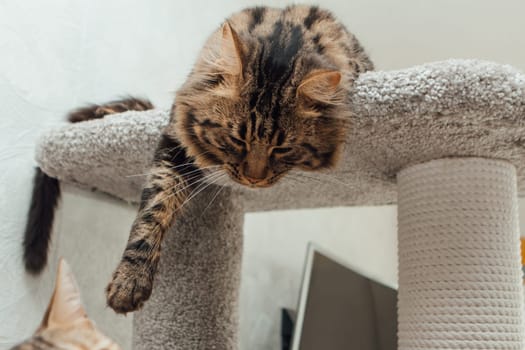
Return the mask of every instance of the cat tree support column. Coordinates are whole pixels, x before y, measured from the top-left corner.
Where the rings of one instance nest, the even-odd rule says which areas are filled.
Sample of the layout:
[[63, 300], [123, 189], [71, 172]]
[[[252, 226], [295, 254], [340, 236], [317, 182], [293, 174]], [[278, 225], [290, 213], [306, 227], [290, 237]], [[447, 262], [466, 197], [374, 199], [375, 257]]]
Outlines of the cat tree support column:
[[476, 158], [452, 158], [432, 161], [406, 168], [398, 174], [399, 284], [399, 350], [462, 349], [524, 349], [523, 305], [522, 277], [520, 260], [516, 171], [514, 166], [507, 162]]
[[233, 350], [238, 348], [238, 308], [242, 246], [242, 230], [244, 213], [241, 202], [229, 189], [222, 189], [212, 186], [207, 190], [203, 191], [188, 205], [187, 212], [167, 235], [163, 247], [160, 269], [155, 281], [155, 287], [151, 298], [142, 309], [134, 314], [133, 350], [167, 349], [184, 350]]

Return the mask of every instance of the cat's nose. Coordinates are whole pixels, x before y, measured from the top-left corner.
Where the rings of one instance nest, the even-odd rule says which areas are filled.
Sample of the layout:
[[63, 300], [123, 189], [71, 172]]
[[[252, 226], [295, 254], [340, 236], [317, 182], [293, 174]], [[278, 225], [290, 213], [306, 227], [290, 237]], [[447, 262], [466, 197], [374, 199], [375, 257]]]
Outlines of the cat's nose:
[[244, 176], [250, 183], [255, 184], [262, 181], [262, 180], [267, 179], [266, 178], [268, 174], [268, 168], [263, 164], [251, 164], [247, 162], [245, 163], [244, 163], [242, 168], [242, 172]]

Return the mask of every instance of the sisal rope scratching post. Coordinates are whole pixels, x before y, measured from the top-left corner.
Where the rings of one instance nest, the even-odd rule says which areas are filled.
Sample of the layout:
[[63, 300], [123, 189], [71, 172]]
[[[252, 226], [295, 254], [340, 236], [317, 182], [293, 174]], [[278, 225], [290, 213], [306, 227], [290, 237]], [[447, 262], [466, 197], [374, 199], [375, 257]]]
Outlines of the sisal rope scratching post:
[[[224, 188], [209, 207], [210, 193], [196, 197], [193, 209], [173, 227], [164, 246], [160, 271], [155, 282], [152, 298], [135, 316], [134, 349], [149, 350], [171, 348], [179, 350], [233, 350], [238, 348], [237, 308], [242, 238], [241, 232], [243, 213], [256, 211], [341, 206], [399, 204], [399, 350], [466, 349], [470, 350], [523, 349], [523, 299], [518, 244], [517, 195], [525, 196], [525, 75], [512, 67], [476, 60], [448, 60], [391, 72], [366, 72], [356, 80], [352, 100], [353, 115], [341, 163], [328, 174], [315, 173], [318, 179], [299, 183], [286, 178], [270, 188], [257, 191], [246, 191]], [[153, 110], [144, 112], [130, 112], [52, 130], [43, 136], [37, 147], [37, 160], [44, 172], [64, 182], [101, 191], [131, 202], [139, 201], [143, 178], [130, 175], [147, 173], [160, 134], [169, 117], [167, 111]], [[314, 186], [324, 196], [311, 195]]]
[[514, 166], [508, 162], [475, 158], [458, 158], [437, 160], [409, 167], [399, 173], [398, 182], [399, 297], [398, 301], [399, 319], [399, 350], [470, 349], [511, 349], [520, 350], [524, 348], [522, 277], [520, 259], [516, 174]]

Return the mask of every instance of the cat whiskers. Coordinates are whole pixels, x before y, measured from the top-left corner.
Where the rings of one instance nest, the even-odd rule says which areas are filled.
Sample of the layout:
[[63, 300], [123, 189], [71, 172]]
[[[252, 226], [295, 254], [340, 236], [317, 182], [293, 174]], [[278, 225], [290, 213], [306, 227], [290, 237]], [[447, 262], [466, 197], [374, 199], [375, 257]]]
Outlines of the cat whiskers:
[[207, 210], [218, 196], [226, 187], [227, 186], [218, 186], [218, 189], [215, 194], [210, 201], [203, 211], [200, 217], [202, 217], [205, 213]]
[[182, 204], [177, 210], [180, 210], [195, 197], [207, 188], [212, 185], [213, 185], [223, 177], [228, 175], [227, 174], [223, 172], [219, 172], [219, 174], [216, 173], [211, 176], [207, 178], [203, 178], [200, 185], [194, 190], [190, 193], [190, 195]]
[[[169, 166], [166, 168], [173, 170], [179, 169], [184, 167], [195, 166], [195, 164], [192, 160], [192, 162], [188, 162], [174, 166]], [[154, 170], [153, 172], [138, 174], [127, 175], [125, 176], [126, 178], [140, 176], [145, 176], [155, 174]], [[219, 167], [223, 165], [213, 165], [211, 166], [203, 167], [199, 167], [199, 169], [206, 169], [214, 167]], [[209, 151], [205, 151], [207, 152], [203, 152], [196, 156], [196, 157], [209, 153]], [[180, 151], [174, 156], [176, 157]]]
[[[212, 166], [201, 167], [197, 169], [187, 173], [184, 173], [184, 175], [188, 175], [194, 172], [221, 167], [221, 165], [210, 165]], [[136, 174], [128, 175], [124, 176], [127, 178], [132, 177], [146, 176], [154, 174], [156, 172], [149, 172], [148, 173]], [[193, 163], [187, 163], [172, 167], [168, 168], [174, 170], [176, 170], [174, 169], [190, 166], [195, 164]]]
[[307, 180], [311, 180], [316, 181], [321, 183], [325, 183], [325, 179], [332, 183], [335, 184], [344, 186], [349, 188], [353, 188], [352, 186], [348, 184], [333, 176], [319, 172], [314, 175], [311, 175], [303, 173], [296, 172], [292, 172], [287, 175], [293, 178], [295, 177], [297, 179], [298, 177]]
[[161, 202], [166, 200], [184, 191], [185, 191], [195, 185], [205, 181], [207, 178], [207, 176], [203, 176], [199, 173], [189, 178], [185, 179], [173, 187], [171, 190], [176, 190], [175, 192], [171, 192], [163, 197], [159, 199]]
[[192, 136], [198, 137], [201, 136], [195, 133], [184, 131], [186, 132], [181, 132], [181, 134], [191, 136]]
[[[197, 188], [200, 188], [203, 184], [207, 184], [207, 180], [211, 178], [215, 179], [217, 174], [222, 175], [223, 173], [219, 170], [212, 173], [202, 176], [200, 173], [193, 176], [188, 179], [185, 179], [178, 184], [173, 187], [171, 191], [176, 190], [175, 192], [171, 192], [158, 200], [162, 202], [182, 192], [186, 191], [197, 184]], [[189, 197], [193, 194], [196, 189], [189, 193]], [[188, 199], [187, 199], [182, 203], [184, 204]], [[179, 209], [183, 206], [181, 205]]]
[[178, 155], [182, 149], [183, 148], [185, 148], [181, 145], [179, 145], [168, 149], [167, 152], [170, 153], [175, 150], [179, 149], [179, 152], [175, 155]]
[[294, 177], [293, 175], [291, 176], [286, 176], [289, 177], [291, 181], [292, 180], [302, 185], [310, 185], [309, 188], [309, 190], [314, 192], [320, 195], [324, 195], [325, 193], [322, 191], [318, 190], [318, 187], [316, 186], [311, 186], [311, 184], [310, 179], [309, 179], [302, 177]]

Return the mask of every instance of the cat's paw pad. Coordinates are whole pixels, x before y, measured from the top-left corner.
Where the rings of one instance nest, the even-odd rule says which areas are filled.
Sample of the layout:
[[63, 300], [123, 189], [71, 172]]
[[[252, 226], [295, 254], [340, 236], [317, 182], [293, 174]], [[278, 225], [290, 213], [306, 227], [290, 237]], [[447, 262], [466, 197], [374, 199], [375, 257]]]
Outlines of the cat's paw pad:
[[109, 284], [106, 289], [107, 304], [117, 313], [126, 313], [135, 311], [139, 309], [143, 306], [144, 302], [148, 300], [152, 291], [152, 278], [144, 267], [133, 267], [125, 263], [121, 263], [113, 275], [112, 281]]

